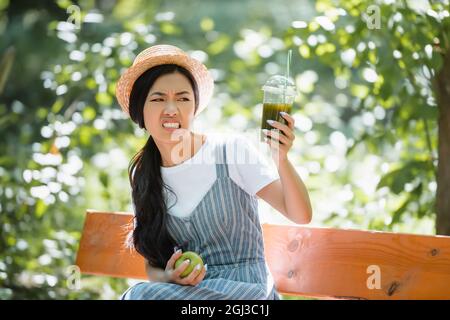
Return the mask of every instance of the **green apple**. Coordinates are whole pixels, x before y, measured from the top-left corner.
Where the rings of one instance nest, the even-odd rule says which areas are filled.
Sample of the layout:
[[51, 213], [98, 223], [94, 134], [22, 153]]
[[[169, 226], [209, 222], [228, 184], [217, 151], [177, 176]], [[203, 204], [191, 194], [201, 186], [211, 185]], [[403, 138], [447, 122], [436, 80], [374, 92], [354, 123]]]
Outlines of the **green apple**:
[[187, 276], [192, 272], [196, 265], [200, 264], [200, 265], [202, 269], [204, 264], [202, 259], [197, 253], [190, 251], [186, 251], [176, 260], [175, 264], [175, 268], [176, 268], [187, 259], [191, 260], [187, 268], [182, 272], [180, 276], [183, 278]]

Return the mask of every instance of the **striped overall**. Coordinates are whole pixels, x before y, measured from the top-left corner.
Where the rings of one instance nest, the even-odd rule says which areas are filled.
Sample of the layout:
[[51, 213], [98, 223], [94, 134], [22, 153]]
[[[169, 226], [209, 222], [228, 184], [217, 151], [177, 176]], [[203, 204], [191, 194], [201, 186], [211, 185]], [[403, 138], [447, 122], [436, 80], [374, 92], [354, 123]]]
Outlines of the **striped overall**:
[[256, 197], [250, 195], [242, 189], [229, 177], [227, 164], [225, 143], [219, 143], [216, 147], [216, 165], [217, 179], [204, 197], [188, 217], [178, 217], [168, 213], [168, 231], [177, 243], [184, 244], [183, 251], [192, 251], [197, 252], [208, 266], [205, 277], [198, 285], [194, 286], [160, 282], [141, 282], [131, 287], [122, 295], [120, 299], [167, 300], [225, 300], [229, 299], [270, 300], [279, 300], [280, 296], [276, 290], [271, 273], [265, 261], [262, 231], [258, 215], [258, 205]]

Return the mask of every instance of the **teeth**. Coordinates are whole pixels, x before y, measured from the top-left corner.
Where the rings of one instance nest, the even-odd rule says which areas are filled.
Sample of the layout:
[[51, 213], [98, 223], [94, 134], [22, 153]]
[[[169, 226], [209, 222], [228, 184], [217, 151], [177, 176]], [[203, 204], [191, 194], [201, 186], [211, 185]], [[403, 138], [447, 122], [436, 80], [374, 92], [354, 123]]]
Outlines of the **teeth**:
[[163, 127], [174, 128], [179, 128], [180, 124], [178, 123], [163, 123], [163, 125], [162, 123]]

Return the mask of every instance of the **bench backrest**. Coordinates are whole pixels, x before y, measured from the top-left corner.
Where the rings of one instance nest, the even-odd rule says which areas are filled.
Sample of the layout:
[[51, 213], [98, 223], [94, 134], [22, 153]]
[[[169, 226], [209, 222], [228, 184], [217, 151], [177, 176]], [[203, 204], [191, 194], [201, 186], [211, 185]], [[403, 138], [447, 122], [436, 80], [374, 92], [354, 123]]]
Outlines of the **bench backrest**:
[[[266, 259], [273, 276], [278, 291], [282, 294], [317, 297], [327, 297], [349, 299], [450, 299], [450, 237], [339, 229], [306, 227], [300, 226], [262, 224], [263, 230]], [[146, 279], [143, 258], [134, 251], [127, 249], [123, 246], [133, 215], [129, 213], [117, 212], [104, 212], [88, 210], [76, 262], [82, 273], [88, 274], [141, 279]]]

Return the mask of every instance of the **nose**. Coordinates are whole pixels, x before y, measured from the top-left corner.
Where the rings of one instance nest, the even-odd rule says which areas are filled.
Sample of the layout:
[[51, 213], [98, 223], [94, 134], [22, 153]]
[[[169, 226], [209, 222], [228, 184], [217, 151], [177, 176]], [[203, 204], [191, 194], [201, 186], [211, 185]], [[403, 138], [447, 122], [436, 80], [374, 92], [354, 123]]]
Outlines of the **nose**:
[[164, 110], [164, 115], [171, 116], [176, 115], [178, 113], [178, 109], [177, 108], [173, 102], [174, 101], [169, 100], [166, 104]]

